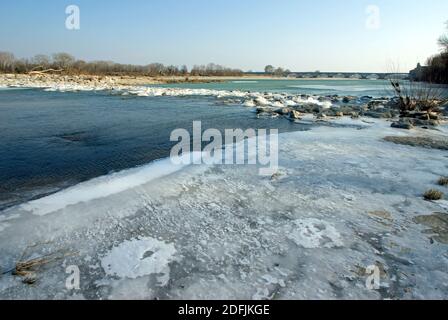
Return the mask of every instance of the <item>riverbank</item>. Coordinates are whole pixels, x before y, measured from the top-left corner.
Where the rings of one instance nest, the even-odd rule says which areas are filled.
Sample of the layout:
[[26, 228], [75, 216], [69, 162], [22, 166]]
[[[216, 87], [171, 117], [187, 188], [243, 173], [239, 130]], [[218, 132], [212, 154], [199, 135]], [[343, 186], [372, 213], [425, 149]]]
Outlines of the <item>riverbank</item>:
[[[446, 151], [396, 144], [382, 140], [386, 136], [411, 136], [422, 135], [438, 137], [446, 132], [417, 129], [410, 131], [396, 131], [384, 120], [363, 121], [344, 118], [335, 121], [346, 127], [319, 127], [309, 131], [283, 134], [279, 136], [279, 155], [280, 167], [277, 174], [271, 178], [258, 176], [258, 166], [195, 165], [175, 168], [168, 162], [160, 162], [110, 175], [84, 183], [50, 196], [2, 212], [0, 217], [0, 266], [5, 270], [13, 268], [18, 261], [59, 253], [58, 261], [45, 264], [25, 277], [13, 276], [10, 272], [0, 276], [0, 298], [5, 299], [324, 299], [446, 299], [448, 295], [446, 240], [448, 207], [446, 200], [426, 201], [422, 195], [429, 189], [438, 188], [446, 193], [446, 187], [437, 186], [437, 180], [446, 174]], [[77, 266], [82, 273], [80, 290], [72, 291], [65, 288], [66, 266]], [[365, 286], [371, 265], [380, 269], [379, 290], [370, 290]], [[130, 181], [128, 188], [115, 190], [112, 186]], [[135, 176], [141, 177], [136, 185]], [[33, 281], [32, 285], [22, 282]]]
[[[21, 86], [29, 86], [34, 87], [52, 85], [60, 85], [93, 86], [104, 86], [119, 85], [128, 86], [141, 85], [164, 84], [176, 81], [187, 81], [185, 77], [168, 77], [166, 78], [162, 77], [158, 78], [152, 77], [130, 76], [108, 76], [86, 75], [69, 75], [47, 74], [36, 74], [32, 75], [24, 74], [0, 74], [0, 86], [10, 86], [14, 87]], [[193, 79], [190, 81], [200, 81], [197, 79]], [[217, 79], [207, 79], [210, 81], [214, 81]]]
[[[84, 85], [93, 85], [97, 86], [118, 85], [128, 86], [143, 85], [170, 84], [187, 83], [207, 83], [214, 82], [235, 81], [280, 80], [298, 80], [297, 78], [277, 77], [273, 76], [259, 75], [225, 76], [218, 77], [214, 76], [169, 76], [153, 77], [131, 76], [108, 76], [86, 75], [70, 75], [48, 74], [0, 74], [0, 87], [16, 86], [29, 84], [34, 87], [50, 83], [59, 84]], [[357, 79], [319, 78], [301, 78], [300, 80], [318, 81], [331, 80], [355, 80]]]

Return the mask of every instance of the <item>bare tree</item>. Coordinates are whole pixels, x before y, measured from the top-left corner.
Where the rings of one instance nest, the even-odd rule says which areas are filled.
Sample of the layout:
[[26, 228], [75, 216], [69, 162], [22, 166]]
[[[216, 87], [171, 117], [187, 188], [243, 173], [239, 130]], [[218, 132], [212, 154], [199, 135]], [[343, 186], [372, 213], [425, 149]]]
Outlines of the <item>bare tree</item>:
[[164, 74], [164, 70], [165, 68], [163, 64], [159, 63], [153, 63], [149, 65], [147, 67], [149, 75], [154, 76], [161, 76]]
[[58, 68], [66, 70], [70, 69], [70, 67], [74, 64], [76, 59], [71, 55], [67, 53], [57, 53], [53, 55], [53, 64], [54, 64], [56, 68]]
[[188, 75], [188, 67], [185, 65], [183, 65], [180, 69], [180, 74], [183, 75]]
[[0, 52], [0, 71], [7, 72], [13, 72], [14, 70], [15, 58], [13, 54], [9, 52]]
[[443, 104], [446, 100], [443, 87], [427, 82], [423, 82], [405, 81], [397, 77], [390, 80], [394, 95], [397, 99], [401, 118], [416, 117], [425, 118], [428, 120], [432, 119], [439, 106]]
[[[446, 34], [442, 35], [439, 39], [439, 44], [442, 48], [443, 51], [448, 52], [448, 34]], [[447, 30], [448, 28], [448, 22], [446, 23], [447, 25]]]
[[35, 69], [41, 68], [44, 69], [48, 69], [51, 63], [51, 59], [49, 56], [42, 54], [37, 54], [39, 55], [35, 55], [31, 60], [31, 64], [35, 65], [34, 68]]
[[[160, 63], [153, 63], [145, 66], [139, 65], [121, 64], [110, 61], [98, 61], [88, 62], [81, 60], [77, 60], [71, 55], [67, 53], [59, 53], [52, 55], [52, 59], [48, 56], [40, 54], [35, 56], [31, 59], [16, 59], [13, 54], [6, 52], [0, 52], [0, 72], [13, 72], [18, 73], [41, 74], [53, 72], [70, 74], [74, 73], [79, 74], [104, 75], [130, 75], [151, 76], [155, 77], [162, 76], [188, 76], [189, 72], [187, 66], [178, 66], [172, 65], [166, 66]], [[229, 68], [217, 64], [211, 63], [207, 65], [195, 66], [191, 71], [191, 75], [212, 76], [238, 76], [243, 74], [242, 70]]]
[[[423, 80], [428, 82], [432, 82], [442, 84], [448, 84], [448, 34], [444, 34], [439, 39], [439, 44], [442, 48], [442, 52], [433, 56], [428, 59], [427, 64], [428, 66], [423, 76]], [[448, 21], [447, 26], [448, 28]]]
[[265, 73], [268, 74], [274, 74], [275, 70], [275, 68], [271, 65], [267, 65], [265, 68]]
[[282, 68], [280, 67], [276, 69], [275, 68], [274, 75], [277, 76], [283, 76], [285, 72], [286, 71]]
[[198, 76], [238, 76], [244, 73], [241, 70], [237, 69], [228, 68], [223, 66], [212, 63], [207, 64], [209, 65], [198, 65], [200, 66], [195, 65], [192, 69], [191, 71], [191, 75]]
[[[426, 66], [422, 67], [419, 63], [416, 69], [415, 69], [410, 72], [410, 76], [412, 80], [421, 81], [432, 83], [441, 84], [448, 84], [448, 33], [441, 36], [438, 42], [442, 49], [440, 53], [434, 55], [427, 59]], [[447, 24], [448, 27], [448, 21]]]

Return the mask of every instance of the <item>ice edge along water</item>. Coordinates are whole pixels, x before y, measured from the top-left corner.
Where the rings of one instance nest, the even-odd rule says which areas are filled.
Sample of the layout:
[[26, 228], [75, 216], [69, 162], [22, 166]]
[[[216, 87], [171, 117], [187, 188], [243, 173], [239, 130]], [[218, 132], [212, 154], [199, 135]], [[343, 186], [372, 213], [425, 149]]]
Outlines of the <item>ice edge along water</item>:
[[142, 185], [151, 181], [174, 173], [184, 168], [187, 164], [182, 164], [185, 159], [194, 159], [201, 158], [203, 153], [192, 153], [183, 155], [178, 163], [173, 163], [170, 158], [162, 159], [140, 167], [129, 169], [123, 171], [92, 179], [48, 196], [20, 205], [19, 208], [40, 216], [45, 215], [75, 204], [89, 201], [110, 196], [138, 186]]
[[[199, 152], [190, 152], [163, 159], [157, 160], [145, 165], [96, 178], [87, 181], [45, 197], [25, 203], [4, 211], [5, 213], [16, 210], [18, 208], [36, 215], [41, 216], [63, 209], [68, 206], [110, 196], [145, 184], [149, 182], [177, 172], [192, 164], [209, 165], [224, 163], [233, 163], [235, 153], [241, 150], [244, 154], [243, 160], [247, 163], [256, 163], [259, 152], [272, 152], [269, 147], [272, 140], [278, 141], [278, 134], [271, 134], [269, 139], [263, 140], [263, 145], [257, 145], [258, 137], [252, 137], [238, 142], [224, 145], [220, 149], [221, 152], [212, 152], [211, 150]], [[248, 145], [252, 145], [256, 148], [249, 148]]]
[[[14, 210], [3, 222], [8, 224], [0, 234], [1, 262], [8, 261], [29, 241], [57, 239], [58, 246], [72, 246], [82, 251], [81, 259], [76, 258], [73, 262], [95, 271], [91, 281], [96, 284], [83, 289], [82, 294], [106, 298], [134, 297], [147, 298], [238, 298], [271, 299], [275, 296], [282, 298], [379, 298], [379, 293], [365, 289], [365, 276], [354, 272], [359, 268], [378, 262], [388, 271], [382, 279], [384, 289], [393, 288], [385, 297], [392, 297], [395, 291], [401, 298], [442, 298], [448, 296], [447, 256], [444, 244], [431, 244], [419, 226], [411, 222], [414, 216], [444, 210], [443, 203], [423, 201], [420, 194], [446, 169], [446, 152], [394, 145], [380, 140], [386, 134], [413, 134], [390, 129], [387, 122], [378, 120], [362, 130], [350, 128], [316, 128], [310, 131], [284, 134], [280, 135], [281, 166], [277, 180], [257, 177], [248, 166], [209, 166], [206, 172], [183, 168], [175, 174], [137, 188], [128, 181], [128, 190], [86, 203], [74, 204], [52, 215], [18, 218]], [[0, 296], [21, 297], [32, 292], [39, 295], [50, 296], [55, 284], [45, 277], [38, 287], [51, 286], [52, 290], [23, 291], [24, 287], [3, 277], [0, 281]], [[382, 220], [374, 213], [381, 210], [390, 212], [390, 218]], [[121, 180], [127, 172], [132, 178], [135, 172], [125, 171], [117, 174]], [[99, 288], [111, 288], [111, 292], [104, 294]], [[122, 234], [123, 224], [132, 228]], [[44, 212], [52, 210], [43, 202]], [[181, 283], [184, 289], [172, 285]]]

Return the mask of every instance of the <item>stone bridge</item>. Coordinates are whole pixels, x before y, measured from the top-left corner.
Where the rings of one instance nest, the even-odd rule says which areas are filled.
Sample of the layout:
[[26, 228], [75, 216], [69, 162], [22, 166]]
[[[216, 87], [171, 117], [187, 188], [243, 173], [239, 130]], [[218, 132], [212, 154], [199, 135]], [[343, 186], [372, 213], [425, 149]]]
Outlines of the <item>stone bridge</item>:
[[[387, 79], [409, 79], [409, 73], [366, 73], [344, 72], [292, 72], [285, 75], [289, 78], [323, 78], [330, 79], [334, 78], [349, 79], [378, 79], [382, 80]], [[262, 72], [249, 72], [248, 75], [267, 75], [266, 73]]]
[[331, 78], [354, 79], [378, 79], [382, 80], [387, 79], [407, 79], [410, 75], [407, 73], [362, 73], [340, 72], [309, 72], [296, 72], [288, 74], [288, 77], [297, 78], [326, 78], [331, 79]]

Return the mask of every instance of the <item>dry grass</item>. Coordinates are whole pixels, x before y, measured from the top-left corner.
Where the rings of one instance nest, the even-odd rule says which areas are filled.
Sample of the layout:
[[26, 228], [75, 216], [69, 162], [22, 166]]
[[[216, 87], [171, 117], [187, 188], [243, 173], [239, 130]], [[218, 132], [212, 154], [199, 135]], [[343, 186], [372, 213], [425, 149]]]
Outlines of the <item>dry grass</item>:
[[441, 177], [438, 181], [438, 185], [443, 186], [448, 186], [448, 177]]
[[424, 199], [430, 201], [440, 200], [442, 199], [444, 195], [441, 191], [433, 189], [431, 189], [424, 193]]
[[28, 254], [31, 248], [35, 248], [43, 244], [37, 244], [35, 245], [29, 246], [25, 249], [15, 267], [10, 272], [14, 275], [23, 278], [23, 282], [27, 284], [34, 284], [37, 280], [37, 273], [42, 267], [54, 262], [59, 261], [67, 257], [76, 255], [76, 252], [71, 252], [64, 250], [60, 250], [53, 253], [36, 258], [28, 259], [25, 258]]

